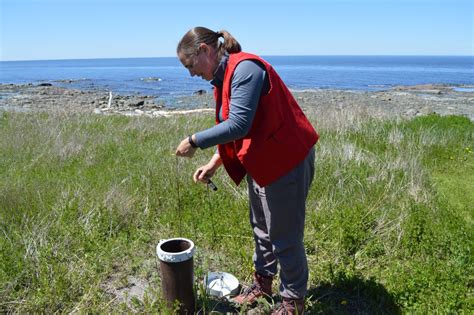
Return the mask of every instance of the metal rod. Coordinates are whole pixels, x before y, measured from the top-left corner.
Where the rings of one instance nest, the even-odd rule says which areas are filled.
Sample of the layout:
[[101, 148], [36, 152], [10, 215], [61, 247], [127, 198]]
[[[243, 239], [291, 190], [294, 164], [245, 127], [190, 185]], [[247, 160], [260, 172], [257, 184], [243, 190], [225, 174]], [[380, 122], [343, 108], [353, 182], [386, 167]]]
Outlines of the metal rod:
[[[208, 208], [210, 213], [210, 217], [212, 229], [212, 239], [213, 239], [212, 243], [213, 245], [216, 243], [217, 239], [217, 234], [215, 229], [215, 225], [216, 223], [214, 219], [212, 204], [210, 196], [209, 188], [213, 189], [214, 191], [218, 189], [217, 188], [210, 179], [208, 181], [207, 190]], [[213, 186], [214, 188], [211, 187]]]
[[177, 203], [178, 223], [178, 230], [180, 236], [182, 232], [182, 212], [180, 192], [179, 173], [179, 166], [178, 157], [176, 154], [175, 161], [175, 173], [176, 183], [177, 199]]

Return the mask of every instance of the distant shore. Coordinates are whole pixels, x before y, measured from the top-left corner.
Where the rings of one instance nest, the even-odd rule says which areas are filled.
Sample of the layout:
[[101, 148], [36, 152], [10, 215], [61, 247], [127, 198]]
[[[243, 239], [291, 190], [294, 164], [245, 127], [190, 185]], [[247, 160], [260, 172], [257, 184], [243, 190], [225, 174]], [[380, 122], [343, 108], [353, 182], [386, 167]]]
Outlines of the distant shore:
[[[107, 92], [89, 91], [65, 88], [49, 84], [41, 85], [32, 85], [0, 84], [0, 111], [44, 111], [61, 110], [87, 112], [92, 112], [98, 114], [119, 114], [131, 116], [138, 116], [143, 115], [153, 117], [167, 116], [175, 114], [185, 114], [197, 111], [213, 111], [214, 103], [211, 94], [200, 91], [191, 96], [177, 97], [171, 106], [158, 98], [148, 95], [111, 95]], [[462, 115], [474, 120], [474, 86], [431, 85], [401, 86], [382, 91], [354, 91], [321, 89], [301, 91], [293, 91], [294, 96], [303, 108], [309, 110], [313, 109], [322, 110], [329, 108], [341, 110], [350, 107], [357, 107], [364, 108], [372, 115], [411, 117], [433, 113], [444, 115]]]

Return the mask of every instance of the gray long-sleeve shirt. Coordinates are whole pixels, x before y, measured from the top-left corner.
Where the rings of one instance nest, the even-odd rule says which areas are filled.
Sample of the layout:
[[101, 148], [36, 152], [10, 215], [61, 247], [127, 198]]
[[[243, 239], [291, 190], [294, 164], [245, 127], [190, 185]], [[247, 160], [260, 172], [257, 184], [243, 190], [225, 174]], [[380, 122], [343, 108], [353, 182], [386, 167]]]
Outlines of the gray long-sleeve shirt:
[[[202, 149], [221, 144], [227, 143], [245, 136], [250, 130], [258, 105], [260, 95], [267, 93], [269, 89], [269, 83], [264, 66], [260, 62], [253, 60], [244, 60], [238, 64], [234, 72], [231, 83], [231, 95], [229, 116], [227, 120], [223, 121], [219, 113], [221, 123], [195, 134], [196, 144]], [[222, 87], [225, 70], [227, 66], [228, 56], [224, 55], [222, 58], [211, 82], [215, 86]]]

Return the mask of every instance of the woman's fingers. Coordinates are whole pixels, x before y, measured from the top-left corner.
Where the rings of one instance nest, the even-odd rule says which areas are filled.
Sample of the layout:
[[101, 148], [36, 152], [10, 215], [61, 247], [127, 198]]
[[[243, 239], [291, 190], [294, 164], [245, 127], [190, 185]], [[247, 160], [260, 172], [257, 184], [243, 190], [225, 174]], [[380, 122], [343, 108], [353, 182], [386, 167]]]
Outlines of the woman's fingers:
[[207, 183], [209, 178], [213, 177], [212, 176], [211, 168], [210, 170], [207, 166], [203, 166], [199, 168], [198, 168], [195, 173], [194, 172], [193, 178], [195, 182], [200, 182]]
[[193, 176], [194, 182], [196, 182], [197, 183], [199, 179], [199, 176], [202, 171], [200, 167], [194, 174]]
[[189, 158], [193, 157], [194, 154], [196, 150], [196, 148], [193, 148], [190, 144], [188, 138], [184, 138], [186, 139], [183, 139], [177, 148], [175, 152], [176, 155], [178, 156], [185, 157], [189, 157]]
[[201, 181], [202, 182], [206, 175], [206, 169], [205, 171], [204, 167], [200, 167], [195, 173], [193, 177], [195, 182]]

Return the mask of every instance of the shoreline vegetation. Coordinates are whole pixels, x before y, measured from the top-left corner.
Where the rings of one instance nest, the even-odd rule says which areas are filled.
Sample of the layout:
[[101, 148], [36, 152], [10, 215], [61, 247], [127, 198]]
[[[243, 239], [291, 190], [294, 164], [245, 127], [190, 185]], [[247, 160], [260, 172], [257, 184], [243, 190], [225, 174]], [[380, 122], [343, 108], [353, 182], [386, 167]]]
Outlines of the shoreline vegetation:
[[[253, 241], [249, 224], [245, 182], [237, 188], [221, 169], [213, 180], [219, 188], [216, 193], [192, 182], [192, 172], [213, 154], [213, 150], [198, 151], [194, 159], [176, 159], [173, 154], [178, 141], [191, 133], [214, 124], [212, 95], [204, 94], [178, 98], [175, 109], [153, 97], [140, 95], [113, 95], [109, 106], [110, 92], [88, 92], [53, 86], [14, 85], [2, 84], [0, 92], [0, 313], [150, 313], [171, 314], [161, 297], [158, 263], [154, 248], [161, 238], [184, 237], [194, 240], [197, 250], [194, 260], [197, 306], [200, 314], [234, 311], [225, 301], [209, 298], [201, 284], [207, 271], [224, 271], [233, 274], [243, 283], [251, 283]], [[376, 92], [323, 90], [295, 91], [294, 95], [321, 136], [316, 148], [316, 175], [308, 197], [305, 242], [310, 271], [309, 290], [305, 303], [308, 314], [332, 314], [469, 313], [474, 309], [473, 281], [474, 127], [474, 94], [445, 85], [404, 86]], [[263, 301], [257, 306], [263, 313], [277, 300]]]

